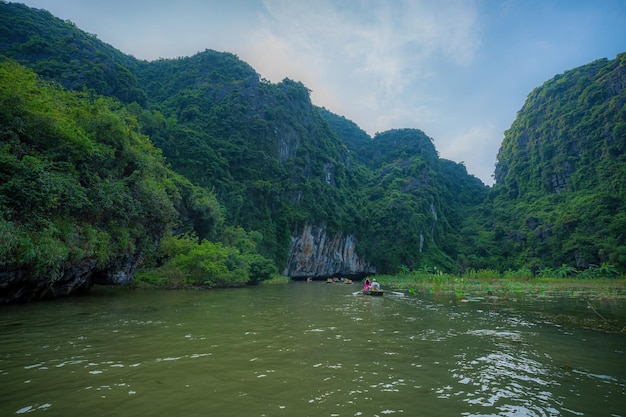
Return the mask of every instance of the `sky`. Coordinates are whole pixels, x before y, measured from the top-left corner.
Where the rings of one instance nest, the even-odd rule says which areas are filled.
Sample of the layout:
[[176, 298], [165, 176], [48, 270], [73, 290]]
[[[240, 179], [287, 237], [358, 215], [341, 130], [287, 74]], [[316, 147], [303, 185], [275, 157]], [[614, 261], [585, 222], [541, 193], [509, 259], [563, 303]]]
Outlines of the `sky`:
[[230, 52], [249, 64], [265, 79], [277, 83], [286, 77], [304, 83], [310, 90], [313, 103], [353, 121], [370, 135], [396, 128], [419, 128], [432, 138], [441, 157], [465, 164], [469, 173], [491, 186], [497, 155], [504, 136], [531, 91], [558, 74], [602, 58], [613, 59], [619, 53], [626, 52], [626, 0], [190, 0], [21, 0], [28, 6], [47, 10], [127, 54], [146, 60], [190, 56], [206, 49]]

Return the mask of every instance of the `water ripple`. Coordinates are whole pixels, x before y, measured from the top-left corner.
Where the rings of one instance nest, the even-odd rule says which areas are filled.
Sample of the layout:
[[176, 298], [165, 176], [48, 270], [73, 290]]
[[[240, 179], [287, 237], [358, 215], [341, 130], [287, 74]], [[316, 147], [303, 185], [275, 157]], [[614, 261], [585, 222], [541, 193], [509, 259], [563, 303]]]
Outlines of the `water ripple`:
[[413, 297], [345, 297], [355, 288], [325, 285], [291, 285], [208, 292], [120, 292], [102, 299], [84, 298], [66, 303], [48, 303], [12, 311], [12, 320], [26, 323], [3, 332], [0, 354], [0, 415], [42, 413], [75, 417], [100, 409], [120, 417], [143, 415], [174, 415], [269, 416], [290, 415], [347, 417], [400, 415], [545, 417], [606, 415], [619, 416], [626, 407], [626, 371], [623, 366], [624, 336], [584, 333], [569, 328], [565, 330], [530, 319], [528, 314], [480, 302], [461, 304], [435, 302]]

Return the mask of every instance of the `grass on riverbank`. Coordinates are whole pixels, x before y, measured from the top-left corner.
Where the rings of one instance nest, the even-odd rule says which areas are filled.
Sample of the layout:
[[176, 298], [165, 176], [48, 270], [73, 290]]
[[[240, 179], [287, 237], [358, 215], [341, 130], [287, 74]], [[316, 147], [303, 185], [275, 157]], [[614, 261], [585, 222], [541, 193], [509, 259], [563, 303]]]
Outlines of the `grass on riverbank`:
[[626, 277], [607, 278], [543, 277], [501, 275], [495, 271], [473, 271], [462, 275], [419, 273], [408, 273], [397, 276], [382, 275], [377, 277], [383, 286], [396, 288], [410, 292], [424, 292], [436, 295], [452, 295], [460, 299], [471, 299], [477, 297], [495, 296], [503, 299], [522, 296], [541, 297], [563, 296], [568, 297], [583, 297], [593, 299], [626, 299]]

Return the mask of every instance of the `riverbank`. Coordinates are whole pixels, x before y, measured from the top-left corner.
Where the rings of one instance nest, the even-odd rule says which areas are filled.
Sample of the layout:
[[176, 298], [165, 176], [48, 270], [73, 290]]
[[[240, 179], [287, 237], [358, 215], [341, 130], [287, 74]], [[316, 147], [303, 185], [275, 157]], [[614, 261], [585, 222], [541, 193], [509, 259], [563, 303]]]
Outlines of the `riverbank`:
[[[626, 301], [626, 277], [612, 278], [574, 278], [501, 276], [497, 274], [477, 273], [464, 275], [415, 273], [399, 275], [377, 275], [376, 277], [383, 287], [392, 288], [409, 293], [426, 293], [438, 296], [452, 296], [458, 299], [471, 301], [481, 297], [494, 297], [502, 300], [527, 296], [535, 298], [552, 297], [584, 298], [592, 300], [622, 300]], [[176, 285], [139, 278], [134, 281], [132, 288], [180, 289], [185, 288], [204, 288], [181, 282]], [[274, 275], [271, 279], [258, 283], [262, 285], [289, 284], [292, 280], [288, 276]]]

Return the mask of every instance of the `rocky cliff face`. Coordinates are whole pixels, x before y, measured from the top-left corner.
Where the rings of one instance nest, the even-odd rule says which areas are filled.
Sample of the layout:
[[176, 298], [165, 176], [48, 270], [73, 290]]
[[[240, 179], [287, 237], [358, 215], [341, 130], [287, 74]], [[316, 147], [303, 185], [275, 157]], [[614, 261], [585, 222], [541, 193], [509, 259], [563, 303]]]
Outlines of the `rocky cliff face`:
[[377, 272], [375, 268], [370, 265], [355, 252], [355, 238], [351, 235], [345, 236], [339, 232], [332, 236], [328, 235], [325, 227], [306, 224], [292, 235], [288, 262], [283, 274], [292, 278], [313, 277], [327, 277], [335, 275], [344, 276], [360, 276]]
[[93, 284], [110, 285], [122, 285], [131, 283], [136, 269], [143, 258], [137, 254], [132, 254], [116, 260], [105, 268], [98, 270], [96, 260], [86, 259], [66, 267], [60, 271], [34, 276], [32, 271], [9, 265], [0, 267], [0, 304], [28, 302], [37, 300], [54, 298], [87, 292]]

